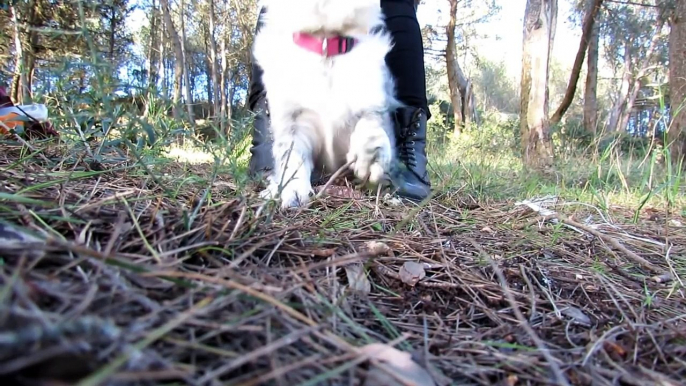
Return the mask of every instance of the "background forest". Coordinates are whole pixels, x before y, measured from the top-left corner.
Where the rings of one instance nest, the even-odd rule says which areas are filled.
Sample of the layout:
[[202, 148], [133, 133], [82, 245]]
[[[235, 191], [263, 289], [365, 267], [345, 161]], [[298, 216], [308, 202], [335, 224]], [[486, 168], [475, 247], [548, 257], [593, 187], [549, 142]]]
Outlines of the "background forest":
[[[672, 106], [669, 89], [683, 81], [670, 75], [670, 54], [679, 57], [678, 23], [673, 1], [534, 1], [505, 4], [507, 14], [502, 14], [503, 3], [489, 0], [432, 0], [422, 2], [418, 11], [425, 41], [428, 91], [434, 119], [430, 122], [431, 154], [445, 154], [444, 147], [453, 145], [449, 157], [433, 157], [436, 162], [463, 158], [475, 141], [489, 141], [498, 154], [507, 149], [530, 166], [545, 166], [554, 162], [556, 152], [565, 155], [569, 152], [591, 154], [605, 151], [612, 145], [625, 152], [638, 151], [645, 155], [680, 139], [679, 105]], [[10, 87], [12, 99], [18, 103], [47, 102], [63, 133], [72, 133], [77, 122], [86, 137], [106, 131], [130, 133], [132, 139], [148, 124], [156, 139], [200, 135], [203, 141], [219, 134], [228, 138], [231, 149], [245, 144], [249, 126], [245, 100], [250, 72], [250, 49], [256, 21], [257, 6], [254, 0], [199, 1], [133, 0], [86, 2], [29, 0], [6, 3], [0, 15], [0, 82]], [[509, 51], [505, 58], [492, 43], [507, 37], [510, 43], [524, 41], [520, 52]], [[540, 29], [521, 24], [523, 19], [545, 21]], [[135, 108], [137, 123], [121, 119]], [[507, 28], [492, 32], [497, 24], [506, 22]], [[672, 60], [672, 70], [679, 74], [678, 61]], [[538, 34], [544, 34], [545, 44], [536, 43]], [[556, 29], [563, 40], [555, 46]], [[681, 144], [671, 148], [680, 157]], [[536, 68], [539, 59], [549, 64]], [[514, 9], [523, 13], [513, 20]], [[676, 101], [683, 99], [677, 86]], [[665, 136], [672, 127], [671, 140]]]

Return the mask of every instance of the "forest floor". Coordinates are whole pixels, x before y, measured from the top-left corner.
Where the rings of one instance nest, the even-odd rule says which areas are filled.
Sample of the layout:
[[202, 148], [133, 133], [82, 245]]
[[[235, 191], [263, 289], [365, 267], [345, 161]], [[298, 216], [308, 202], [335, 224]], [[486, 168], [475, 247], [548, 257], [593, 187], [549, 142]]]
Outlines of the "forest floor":
[[686, 222], [681, 211], [646, 206], [641, 209], [612, 205], [602, 210], [582, 202], [542, 196], [521, 200], [478, 200], [459, 188], [443, 189], [422, 205], [390, 198], [325, 196], [304, 209], [284, 212], [257, 198], [255, 185], [238, 184], [229, 174], [215, 172], [211, 164], [198, 165], [164, 162], [145, 164], [127, 160], [89, 165], [55, 145], [44, 145], [38, 153], [8, 142], [0, 146], [0, 381], [29, 385], [325, 385], [680, 385], [686, 377]]

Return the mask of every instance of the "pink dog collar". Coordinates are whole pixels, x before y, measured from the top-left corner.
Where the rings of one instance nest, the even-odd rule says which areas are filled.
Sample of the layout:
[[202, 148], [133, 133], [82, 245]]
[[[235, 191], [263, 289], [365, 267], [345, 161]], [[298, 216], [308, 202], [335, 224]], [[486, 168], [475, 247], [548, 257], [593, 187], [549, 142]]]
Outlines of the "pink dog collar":
[[299, 46], [310, 51], [326, 57], [344, 54], [350, 52], [358, 40], [351, 37], [339, 36], [328, 38], [322, 38], [316, 37], [310, 34], [302, 33], [293, 33], [293, 41]]

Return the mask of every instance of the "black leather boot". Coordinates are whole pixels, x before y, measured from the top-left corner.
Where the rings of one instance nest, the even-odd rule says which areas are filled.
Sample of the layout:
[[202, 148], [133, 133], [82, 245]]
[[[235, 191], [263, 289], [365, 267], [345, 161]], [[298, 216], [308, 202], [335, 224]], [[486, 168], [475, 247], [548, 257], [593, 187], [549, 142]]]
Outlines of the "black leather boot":
[[[262, 80], [262, 70], [255, 62], [254, 57], [252, 63], [248, 99], [248, 107], [250, 111], [256, 114], [253, 122], [251, 156], [249, 163], [249, 175], [253, 178], [259, 178], [266, 174], [273, 169], [274, 165], [272, 150], [273, 139], [271, 135], [268, 103], [265, 89]], [[259, 31], [263, 23], [263, 16], [266, 11], [264, 6], [260, 11], [257, 22], [255, 34]]]
[[399, 164], [392, 182], [393, 188], [399, 196], [416, 200], [422, 200], [429, 196], [431, 189], [427, 167], [426, 143], [427, 123], [427, 114], [422, 108], [407, 107], [398, 109], [395, 113], [396, 147]]

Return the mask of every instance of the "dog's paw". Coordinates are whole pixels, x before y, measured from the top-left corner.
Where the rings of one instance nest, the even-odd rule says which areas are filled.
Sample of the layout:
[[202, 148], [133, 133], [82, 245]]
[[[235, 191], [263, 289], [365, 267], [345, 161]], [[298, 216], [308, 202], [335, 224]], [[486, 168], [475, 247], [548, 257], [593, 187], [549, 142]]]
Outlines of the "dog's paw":
[[354, 172], [356, 177], [363, 181], [367, 181], [376, 185], [383, 179], [384, 175], [390, 171], [392, 160], [392, 148], [391, 141], [386, 133], [381, 130], [364, 131], [356, 130], [351, 137], [350, 149], [347, 155], [348, 162], [355, 161], [350, 167]]
[[281, 189], [277, 183], [270, 183], [268, 187], [260, 193], [260, 197], [264, 199], [277, 199], [281, 201], [280, 205], [282, 209], [286, 209], [298, 207], [305, 205], [310, 199], [314, 192], [311, 185], [305, 181], [292, 180]]

